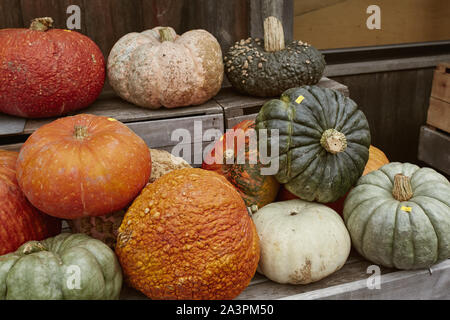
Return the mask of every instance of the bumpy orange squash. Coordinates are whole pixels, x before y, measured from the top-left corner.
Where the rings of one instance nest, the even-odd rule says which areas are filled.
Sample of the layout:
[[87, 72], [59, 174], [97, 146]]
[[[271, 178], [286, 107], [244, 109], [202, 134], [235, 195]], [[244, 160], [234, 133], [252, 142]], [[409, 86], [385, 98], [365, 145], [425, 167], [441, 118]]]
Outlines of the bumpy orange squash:
[[[274, 201], [277, 195], [280, 186], [274, 176], [266, 175], [261, 174], [262, 165], [259, 160], [256, 164], [251, 164], [250, 161], [252, 154], [258, 154], [257, 148], [251, 148], [248, 135], [240, 139], [239, 136], [244, 136], [247, 131], [255, 129], [255, 120], [246, 120], [241, 122], [232, 128], [233, 132], [228, 132], [215, 144], [215, 148], [202, 164], [203, 169], [214, 171], [226, 177], [240, 193], [245, 202], [248, 207], [255, 205], [260, 208]], [[245, 152], [245, 163], [241, 164], [237, 161], [239, 151]], [[227, 140], [236, 139], [233, 145], [227, 146]], [[215, 161], [216, 156], [224, 161], [221, 165]], [[227, 164], [227, 156], [232, 158], [231, 163]], [[232, 150], [229, 146], [233, 146]]]
[[127, 212], [120, 228], [115, 249], [118, 256], [128, 283], [152, 299], [231, 299], [236, 297], [249, 283], [255, 272], [259, 259], [259, 239], [254, 224], [240, 195], [226, 179], [217, 173], [200, 169], [189, 168], [170, 172], [145, 187], [141, 194], [133, 203]]

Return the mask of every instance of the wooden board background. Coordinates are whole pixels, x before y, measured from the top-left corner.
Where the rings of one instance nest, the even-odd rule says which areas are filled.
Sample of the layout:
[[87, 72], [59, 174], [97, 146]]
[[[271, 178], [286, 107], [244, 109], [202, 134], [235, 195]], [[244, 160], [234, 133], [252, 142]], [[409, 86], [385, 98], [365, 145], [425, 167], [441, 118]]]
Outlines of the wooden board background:
[[[171, 26], [179, 33], [198, 28], [205, 29], [211, 33], [218, 39], [223, 51], [227, 50], [234, 42], [258, 33], [262, 26], [257, 26], [261, 21], [256, 13], [260, 6], [260, 0], [230, 0], [224, 1], [206, 0], [50, 0], [0, 0], [0, 28], [19, 28], [28, 27], [34, 17], [53, 16], [56, 28], [66, 28], [66, 21], [69, 16], [66, 12], [69, 5], [78, 5], [81, 10], [81, 28], [80, 32], [89, 36], [97, 43], [106, 57], [117, 40], [124, 35], [131, 32], [138, 32], [158, 26]], [[288, 38], [292, 38], [292, 17], [287, 14], [292, 12], [293, 0], [276, 0], [282, 3], [285, 30]], [[252, 17], [249, 12], [253, 12]]]
[[331, 77], [333, 79], [349, 87], [351, 97], [365, 114], [368, 120], [371, 131], [372, 144], [382, 149], [391, 161], [409, 162], [419, 164], [417, 156], [420, 128], [426, 122], [432, 83], [434, 68], [422, 68], [420, 69], [402, 70]]
[[[294, 39], [306, 41], [321, 49], [325, 49], [396, 44], [431, 41], [450, 40], [450, 2], [445, 0], [320, 0], [294, 0]], [[381, 30], [369, 30], [366, 25], [366, 21], [369, 16], [366, 12], [368, 5], [378, 5], [381, 10]]]

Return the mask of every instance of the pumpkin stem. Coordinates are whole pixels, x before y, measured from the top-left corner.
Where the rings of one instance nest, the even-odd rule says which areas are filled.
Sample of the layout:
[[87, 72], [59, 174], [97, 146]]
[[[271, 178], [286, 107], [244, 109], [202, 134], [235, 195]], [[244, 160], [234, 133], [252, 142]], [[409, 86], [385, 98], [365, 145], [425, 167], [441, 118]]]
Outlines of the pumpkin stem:
[[337, 154], [337, 153], [345, 151], [347, 147], [347, 142], [346, 138], [344, 134], [334, 129], [327, 129], [322, 135], [320, 142], [323, 148], [328, 152], [332, 154]]
[[79, 140], [83, 140], [89, 135], [88, 132], [87, 128], [84, 126], [75, 126], [74, 131], [74, 137]]
[[172, 33], [169, 28], [164, 27], [164, 28], [159, 29], [160, 39], [161, 42], [168, 41], [174, 41], [174, 37]]
[[37, 18], [32, 20], [30, 27], [31, 30], [40, 31], [44, 32], [51, 28], [53, 26], [54, 20], [50, 17], [43, 17], [41, 18]]
[[400, 201], [407, 201], [412, 198], [413, 194], [412, 188], [411, 186], [410, 177], [408, 177], [402, 174], [396, 174], [394, 178], [394, 184], [392, 192], [393, 197], [397, 200]]
[[270, 52], [280, 51], [285, 49], [285, 45], [284, 32], [282, 24], [280, 20], [273, 16], [269, 16], [264, 21], [264, 41], [265, 51]]
[[26, 255], [31, 254], [37, 252], [45, 251], [47, 250], [40, 242], [34, 241], [32, 241], [24, 245], [22, 252], [22, 253]]

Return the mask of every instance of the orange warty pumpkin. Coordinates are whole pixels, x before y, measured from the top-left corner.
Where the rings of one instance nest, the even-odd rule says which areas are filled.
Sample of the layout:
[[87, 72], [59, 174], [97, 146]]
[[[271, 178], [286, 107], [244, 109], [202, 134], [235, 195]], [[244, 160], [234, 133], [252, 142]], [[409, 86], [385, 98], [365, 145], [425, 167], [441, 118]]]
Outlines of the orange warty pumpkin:
[[[255, 129], [255, 120], [245, 120], [236, 125], [232, 128], [233, 132], [228, 132], [222, 136], [220, 140], [216, 142], [214, 150], [208, 156], [202, 164], [202, 168], [206, 170], [212, 170], [226, 177], [238, 191], [241, 195], [248, 207], [255, 205], [260, 208], [274, 201], [278, 193], [280, 186], [274, 176], [266, 175], [261, 175], [261, 169], [262, 165], [259, 161], [258, 150], [250, 146], [249, 137], [244, 135], [249, 131]], [[239, 151], [245, 152], [245, 163], [241, 164], [237, 161]], [[254, 164], [249, 163], [253, 154], [258, 158], [258, 162]], [[235, 139], [232, 150], [226, 143], [232, 139]], [[222, 160], [222, 164], [215, 162], [216, 156]], [[232, 162], [227, 165], [227, 157], [232, 157]]]
[[30, 204], [20, 189], [16, 179], [16, 164], [18, 153], [9, 151], [0, 150], [0, 256], [14, 251], [27, 241], [35, 240], [39, 241], [49, 237], [54, 236], [61, 232], [61, 220], [51, 217], [40, 212]]
[[[369, 158], [364, 170], [363, 175], [365, 175], [375, 170], [377, 170], [384, 165], [390, 163], [384, 152], [377, 148], [371, 145], [369, 148]], [[343, 213], [344, 203], [346, 198], [350, 191], [348, 191], [345, 195], [334, 202], [326, 203], [324, 204], [339, 213], [341, 216]], [[287, 200], [298, 199], [298, 197], [294, 195], [285, 188], [281, 186], [279, 193], [277, 197], [277, 201], [285, 201]]]
[[145, 142], [126, 126], [115, 119], [85, 114], [62, 118], [40, 128], [31, 135], [21, 149], [17, 165], [17, 178], [20, 186], [29, 201], [40, 210], [52, 216], [68, 219], [73, 219], [85, 216], [101, 216], [122, 209], [136, 197], [148, 181], [151, 171], [151, 159], [150, 152]]
[[115, 249], [127, 280], [133, 287], [141, 291], [151, 299], [234, 299], [248, 285], [256, 270], [259, 259], [259, 239], [254, 224], [240, 195], [224, 177], [214, 172], [194, 168], [171, 171], [143, 189], [127, 212], [120, 228]]

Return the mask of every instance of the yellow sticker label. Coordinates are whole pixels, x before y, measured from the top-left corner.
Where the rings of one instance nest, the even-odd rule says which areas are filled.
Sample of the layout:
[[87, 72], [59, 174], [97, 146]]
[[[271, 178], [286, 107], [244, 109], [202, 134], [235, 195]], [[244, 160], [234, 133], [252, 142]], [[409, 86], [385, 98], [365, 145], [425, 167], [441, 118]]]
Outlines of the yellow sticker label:
[[116, 119], [112, 118], [108, 118], [108, 120], [113, 122], [114, 121], [118, 121]]
[[68, 32], [72, 32], [72, 30], [69, 30], [65, 29], [64, 31]]
[[411, 212], [412, 210], [412, 208], [410, 207], [403, 206], [402, 205], [401, 210], [407, 212]]
[[300, 95], [302, 96], [300, 96], [296, 99], [296, 103], [300, 104], [305, 98], [303, 97], [305, 96]]

